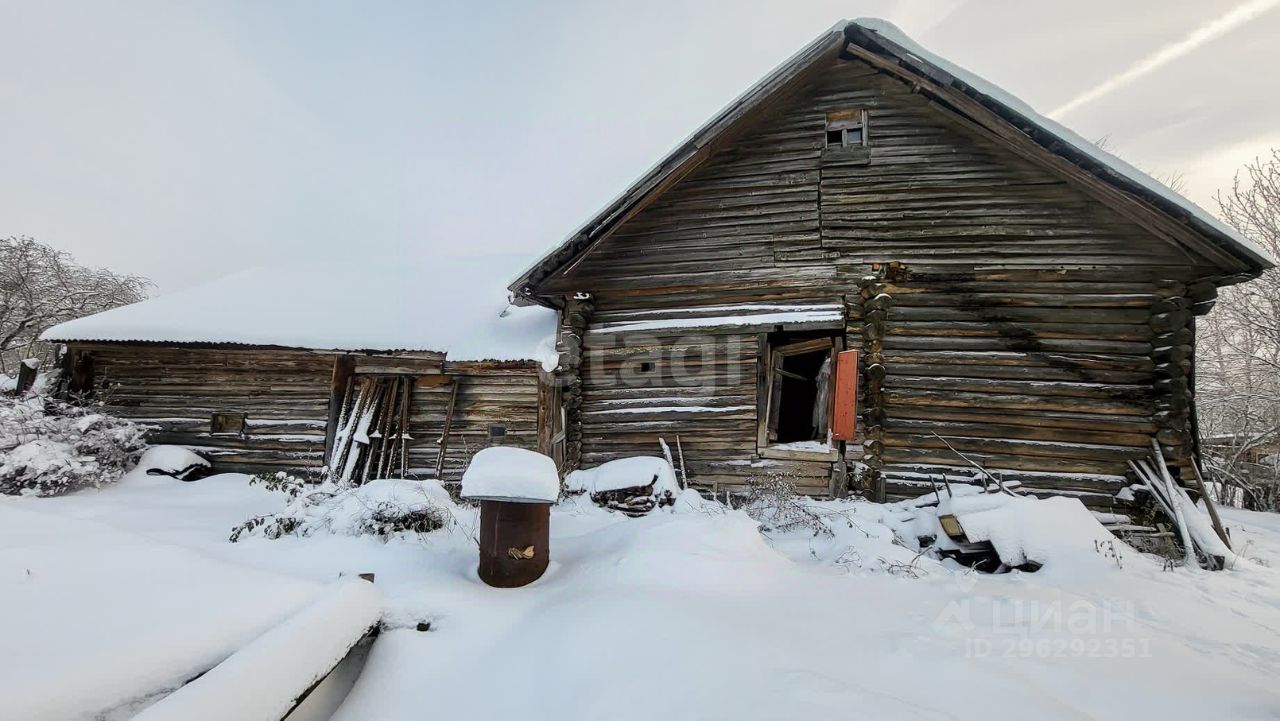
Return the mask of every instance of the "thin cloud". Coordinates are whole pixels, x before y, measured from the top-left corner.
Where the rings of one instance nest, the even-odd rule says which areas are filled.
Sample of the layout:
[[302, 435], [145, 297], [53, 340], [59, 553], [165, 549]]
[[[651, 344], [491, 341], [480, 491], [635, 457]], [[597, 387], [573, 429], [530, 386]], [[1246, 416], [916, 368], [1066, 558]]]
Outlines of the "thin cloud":
[[1057, 119], [1146, 75], [1194, 51], [1209, 42], [1252, 20], [1280, 4], [1280, 0], [1251, 0], [1237, 6], [1220, 16], [1202, 25], [1180, 40], [1165, 46], [1138, 61], [1125, 71], [1078, 95], [1049, 113], [1050, 117]]
[[1211, 208], [1216, 207], [1215, 197], [1218, 193], [1229, 191], [1237, 173], [1247, 164], [1270, 155], [1273, 150], [1280, 149], [1280, 133], [1272, 132], [1238, 141], [1208, 147], [1202, 152], [1175, 162], [1185, 173], [1188, 195], [1205, 207]]

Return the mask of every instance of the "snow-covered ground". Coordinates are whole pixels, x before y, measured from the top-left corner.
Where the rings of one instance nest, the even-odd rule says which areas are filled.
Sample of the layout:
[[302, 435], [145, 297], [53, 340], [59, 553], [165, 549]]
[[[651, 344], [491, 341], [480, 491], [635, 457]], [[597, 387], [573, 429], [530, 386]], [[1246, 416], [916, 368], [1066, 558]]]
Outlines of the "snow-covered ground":
[[[180, 685], [286, 617], [321, 588], [313, 579], [259, 570], [250, 565], [223, 560], [209, 548], [227, 535], [216, 526], [276, 500], [244, 485], [243, 479], [213, 478], [209, 485], [184, 484], [165, 477], [143, 478], [120, 487], [59, 499], [0, 500], [0, 633], [4, 650], [0, 680], [0, 719], [93, 718], [95, 713], [119, 708], [125, 719], [134, 700]], [[165, 491], [182, 491], [180, 498]]]
[[812, 506], [836, 532], [831, 538], [800, 531], [763, 535], [746, 515], [682, 496], [675, 506], [633, 520], [572, 499], [552, 509], [552, 567], [540, 581], [521, 589], [493, 590], [476, 579], [475, 512], [461, 508], [457, 524], [422, 536], [389, 540], [328, 533], [272, 540], [256, 535], [228, 543], [232, 525], [285, 507], [287, 498], [232, 474], [185, 484], [165, 477], [132, 476], [116, 486], [55, 498], [0, 498], [0, 719], [92, 718], [106, 708], [122, 719], [131, 699], [163, 692], [304, 607], [339, 573], [375, 572], [387, 604], [384, 630], [338, 718], [353, 721], [408, 719], [720, 719], [863, 718], [885, 719], [1276, 718], [1280, 713], [1280, 571], [1280, 516], [1226, 511], [1238, 548], [1274, 567], [1246, 561], [1223, 573], [1171, 570], [1124, 547], [1121, 558], [1047, 565], [1040, 572], [986, 576], [922, 557], [891, 541], [900, 510], [863, 502], [828, 502]]

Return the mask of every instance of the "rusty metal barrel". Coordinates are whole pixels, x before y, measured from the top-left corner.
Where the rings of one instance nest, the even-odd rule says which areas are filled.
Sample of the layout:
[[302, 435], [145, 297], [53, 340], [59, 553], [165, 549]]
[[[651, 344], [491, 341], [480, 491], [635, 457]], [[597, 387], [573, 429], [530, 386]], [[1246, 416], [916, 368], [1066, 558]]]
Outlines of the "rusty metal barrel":
[[524, 586], [538, 579], [546, 571], [550, 559], [549, 550], [550, 504], [493, 500], [483, 500], [481, 507], [479, 547], [480, 557], [478, 570], [480, 578], [488, 585], [503, 588]]
[[477, 453], [464, 473], [462, 497], [481, 501], [478, 575], [488, 586], [511, 588], [527, 585], [542, 576], [549, 564], [550, 506], [559, 496], [559, 477], [554, 461], [542, 454], [514, 447], [489, 447]]

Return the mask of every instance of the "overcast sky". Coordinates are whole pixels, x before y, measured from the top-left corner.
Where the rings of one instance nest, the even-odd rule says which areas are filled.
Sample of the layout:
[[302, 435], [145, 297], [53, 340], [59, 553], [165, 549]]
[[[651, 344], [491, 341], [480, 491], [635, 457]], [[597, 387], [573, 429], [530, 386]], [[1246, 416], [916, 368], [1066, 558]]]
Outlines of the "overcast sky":
[[140, 0], [78, 3], [0, 0], [0, 236], [29, 235], [75, 254], [82, 262], [150, 276], [163, 292], [254, 264], [297, 258], [360, 259], [371, 247], [426, 254], [537, 253], [560, 240], [728, 101], [840, 18], [873, 15], [890, 19], [931, 50], [1001, 85], [1089, 138], [1109, 137], [1109, 147], [1146, 170], [1183, 173], [1189, 197], [1207, 207], [1239, 165], [1280, 143], [1280, 93], [1272, 76], [1280, 60], [1280, 0], [867, 2], [744, 0], [725, 2], [373, 2]]

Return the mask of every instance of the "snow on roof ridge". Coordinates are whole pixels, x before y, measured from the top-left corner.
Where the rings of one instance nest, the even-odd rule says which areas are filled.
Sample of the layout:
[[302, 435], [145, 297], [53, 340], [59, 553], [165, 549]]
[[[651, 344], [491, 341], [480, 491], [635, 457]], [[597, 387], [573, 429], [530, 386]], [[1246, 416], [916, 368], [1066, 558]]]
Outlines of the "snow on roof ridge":
[[859, 27], [897, 46], [920, 61], [946, 73], [991, 101], [1022, 117], [1028, 122], [1074, 148], [1124, 180], [1131, 182], [1177, 206], [1218, 233], [1234, 241], [1263, 264], [1277, 265], [1277, 261], [1264, 247], [1228, 225], [1197, 204], [1121, 158], [1107, 151], [1058, 122], [1039, 113], [1026, 102], [973, 72], [930, 52], [890, 21], [873, 17], [860, 17], [847, 24]]

